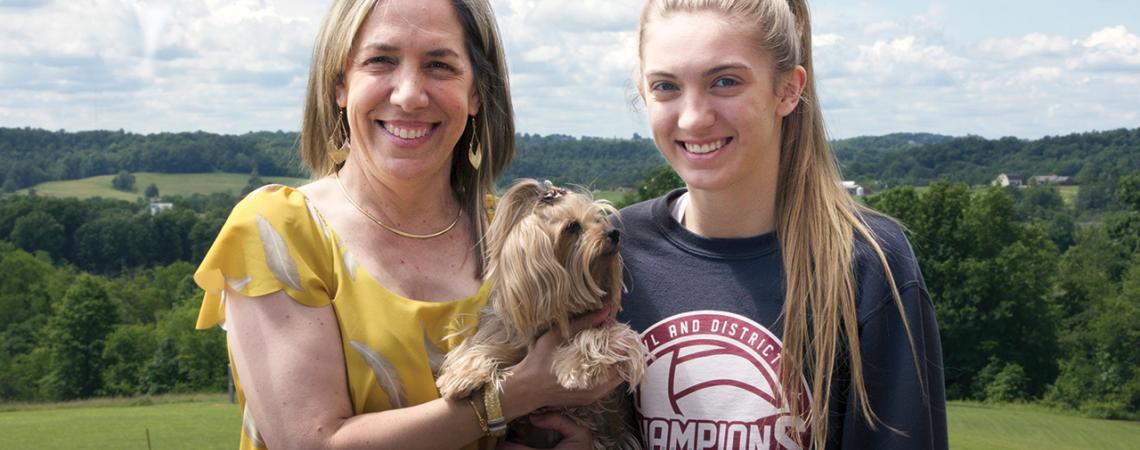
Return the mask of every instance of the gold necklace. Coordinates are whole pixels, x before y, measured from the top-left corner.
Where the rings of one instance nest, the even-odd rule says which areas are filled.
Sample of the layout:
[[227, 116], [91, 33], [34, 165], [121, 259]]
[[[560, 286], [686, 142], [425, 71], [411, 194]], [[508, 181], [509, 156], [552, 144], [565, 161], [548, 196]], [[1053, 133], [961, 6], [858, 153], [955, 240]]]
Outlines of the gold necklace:
[[445, 228], [437, 232], [423, 235], [410, 233], [395, 228], [384, 223], [369, 213], [353, 200], [343, 185], [339, 177], [339, 170], [334, 176], [339, 187], [346, 200], [362, 214], [369, 219], [383, 228], [391, 232], [403, 237], [415, 239], [428, 239], [440, 236], [452, 230], [458, 222], [462, 214], [462, 208], [460, 208], [454, 220]]

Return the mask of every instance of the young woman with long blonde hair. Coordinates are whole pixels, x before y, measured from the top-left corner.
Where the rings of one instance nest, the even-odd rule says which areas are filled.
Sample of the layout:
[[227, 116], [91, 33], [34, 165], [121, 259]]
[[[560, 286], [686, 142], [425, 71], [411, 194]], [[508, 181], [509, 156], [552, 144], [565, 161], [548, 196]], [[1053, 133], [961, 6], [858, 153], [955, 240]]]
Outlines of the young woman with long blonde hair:
[[687, 187], [623, 210], [623, 252], [630, 277], [621, 317], [640, 331], [652, 356], [647, 379], [634, 398], [646, 448], [947, 448], [940, 341], [933, 307], [912, 250], [898, 223], [865, 208], [846, 193], [825, 133], [813, 76], [810, 20], [805, 0], [648, 0], [643, 10], [638, 32], [639, 68], [637, 83], [659, 150]]

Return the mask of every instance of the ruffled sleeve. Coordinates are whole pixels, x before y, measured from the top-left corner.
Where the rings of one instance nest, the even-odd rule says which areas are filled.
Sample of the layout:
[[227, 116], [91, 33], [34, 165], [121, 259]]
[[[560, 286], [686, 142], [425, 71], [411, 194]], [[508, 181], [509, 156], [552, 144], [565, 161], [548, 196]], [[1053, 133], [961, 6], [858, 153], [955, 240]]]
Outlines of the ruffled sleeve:
[[324, 221], [301, 192], [285, 186], [270, 185], [253, 192], [236, 205], [194, 276], [195, 281], [205, 292], [197, 323], [198, 330], [224, 323], [224, 295], [226, 287], [246, 297], [258, 297], [281, 291], [299, 303], [312, 307], [328, 306], [335, 290], [332, 237]]

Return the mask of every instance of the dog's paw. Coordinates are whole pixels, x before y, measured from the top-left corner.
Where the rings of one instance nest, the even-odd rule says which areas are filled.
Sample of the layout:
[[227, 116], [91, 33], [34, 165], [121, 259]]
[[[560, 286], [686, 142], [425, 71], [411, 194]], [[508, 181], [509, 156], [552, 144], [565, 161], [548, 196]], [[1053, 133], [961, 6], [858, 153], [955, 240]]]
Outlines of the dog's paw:
[[441, 370], [441, 374], [435, 381], [441, 397], [449, 399], [459, 399], [468, 397], [475, 391], [491, 381], [495, 367], [482, 358], [467, 356], [461, 356], [447, 359]]
[[571, 347], [566, 346], [559, 349], [556, 353], [553, 368], [559, 383], [564, 389], [581, 390], [593, 388], [610, 375], [611, 369], [593, 362], [580, 353], [573, 351]]

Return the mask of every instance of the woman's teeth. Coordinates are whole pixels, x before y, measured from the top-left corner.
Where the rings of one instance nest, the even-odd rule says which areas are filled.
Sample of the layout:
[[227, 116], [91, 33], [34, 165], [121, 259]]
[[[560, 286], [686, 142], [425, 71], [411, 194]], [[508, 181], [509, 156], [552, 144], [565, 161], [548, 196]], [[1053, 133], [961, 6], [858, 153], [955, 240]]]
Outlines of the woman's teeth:
[[385, 123], [384, 128], [390, 133], [403, 139], [417, 139], [427, 135], [431, 129], [429, 128], [411, 130], [398, 127]]
[[712, 152], [721, 148], [727, 143], [727, 139], [721, 139], [716, 141], [700, 145], [696, 145], [688, 143], [684, 143], [686, 151], [696, 154], [704, 154]]

